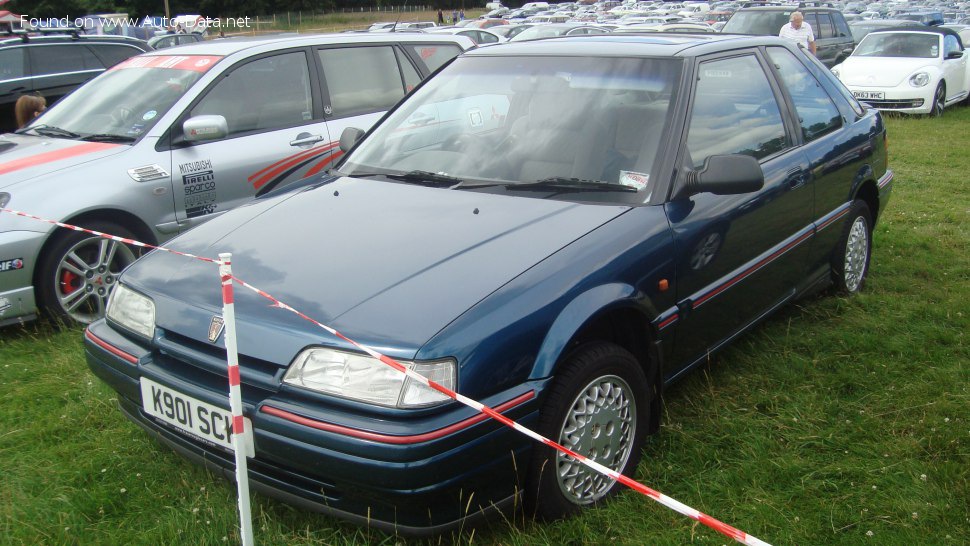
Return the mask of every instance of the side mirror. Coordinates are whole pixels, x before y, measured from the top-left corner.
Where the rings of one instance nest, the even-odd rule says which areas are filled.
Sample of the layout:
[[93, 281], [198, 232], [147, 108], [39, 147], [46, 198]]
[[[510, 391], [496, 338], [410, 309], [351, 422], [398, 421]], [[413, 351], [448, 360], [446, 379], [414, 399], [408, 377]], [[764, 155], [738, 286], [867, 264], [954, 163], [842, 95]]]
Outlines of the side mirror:
[[364, 130], [354, 127], [346, 127], [341, 134], [339, 141], [339, 146], [340, 150], [346, 153], [362, 138], [365, 133]]
[[757, 160], [750, 156], [736, 154], [734, 155], [715, 155], [706, 159], [702, 169], [688, 173], [686, 187], [688, 194], [692, 194], [709, 192], [718, 195], [729, 195], [749, 193], [760, 190], [764, 184], [764, 174]]
[[962, 58], [965, 54], [961, 51], [951, 51], [951, 52], [947, 54], [946, 58], [947, 60], [958, 59]]
[[199, 115], [186, 120], [183, 124], [183, 137], [186, 142], [195, 142], [217, 140], [226, 138], [229, 132], [226, 119], [220, 115]]

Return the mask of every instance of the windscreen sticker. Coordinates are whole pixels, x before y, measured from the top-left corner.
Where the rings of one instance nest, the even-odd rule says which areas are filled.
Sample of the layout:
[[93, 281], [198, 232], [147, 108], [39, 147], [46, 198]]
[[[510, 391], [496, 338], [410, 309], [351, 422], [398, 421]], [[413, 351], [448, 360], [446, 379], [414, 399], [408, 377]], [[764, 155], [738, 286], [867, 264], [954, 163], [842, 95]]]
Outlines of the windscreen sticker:
[[469, 124], [473, 127], [482, 127], [484, 124], [484, 119], [481, 110], [476, 108], [471, 110], [468, 112]]
[[421, 47], [417, 49], [422, 60], [426, 60], [434, 56], [437, 52], [438, 47]]
[[157, 115], [157, 111], [155, 110], [149, 110], [143, 114], [142, 119], [144, 121], [148, 121], [155, 118]]
[[0, 261], [0, 272], [6, 272], [10, 271], [19, 270], [24, 267], [24, 263], [22, 258], [18, 258], [14, 259], [11, 259]]
[[635, 188], [638, 191], [643, 191], [647, 189], [649, 185], [649, 174], [647, 174], [620, 170], [619, 184], [626, 186]]
[[167, 68], [171, 69], [192, 71], [205, 73], [217, 63], [223, 56], [210, 56], [188, 55], [179, 56], [167, 55], [144, 55], [130, 58], [116, 65], [108, 70], [115, 70], [135, 68]]
[[182, 176], [184, 195], [184, 205], [187, 217], [192, 218], [213, 213], [217, 208], [217, 194], [215, 178], [211, 160], [207, 159], [178, 165]]

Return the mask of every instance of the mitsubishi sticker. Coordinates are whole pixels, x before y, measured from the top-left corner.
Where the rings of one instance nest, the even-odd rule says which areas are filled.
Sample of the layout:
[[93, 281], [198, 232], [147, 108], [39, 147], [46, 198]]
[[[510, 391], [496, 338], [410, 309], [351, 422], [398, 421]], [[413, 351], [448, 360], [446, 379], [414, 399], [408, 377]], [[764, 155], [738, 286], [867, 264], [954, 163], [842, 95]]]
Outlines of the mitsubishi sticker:
[[178, 166], [183, 181], [184, 199], [184, 206], [188, 219], [213, 213], [217, 208], [217, 195], [215, 178], [211, 160], [207, 159], [185, 163]]

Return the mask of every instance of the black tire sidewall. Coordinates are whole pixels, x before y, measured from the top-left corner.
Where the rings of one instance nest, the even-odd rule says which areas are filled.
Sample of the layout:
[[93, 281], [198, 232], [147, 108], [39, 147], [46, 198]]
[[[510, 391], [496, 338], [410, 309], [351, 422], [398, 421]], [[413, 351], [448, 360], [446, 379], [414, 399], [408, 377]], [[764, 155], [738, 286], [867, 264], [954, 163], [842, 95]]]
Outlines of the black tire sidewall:
[[[933, 117], [941, 117], [945, 111], [945, 86], [943, 82], [940, 82], [934, 92], [933, 99], [933, 103], [930, 114]], [[944, 90], [942, 96], [940, 92], [941, 88]], [[938, 114], [937, 112], [937, 106], [940, 106]]]
[[[55, 323], [68, 325], [76, 323], [61, 306], [55, 285], [58, 281], [55, 276], [61, 262], [70, 248], [87, 239], [98, 238], [97, 236], [82, 232], [62, 230], [62, 233], [54, 234], [54, 239], [39, 260], [35, 282], [35, 293], [40, 311]], [[124, 238], [136, 238], [130, 231], [116, 224], [108, 222], [92, 222], [81, 226], [87, 229]], [[137, 258], [139, 253], [133, 249]]]
[[[616, 375], [628, 383], [635, 398], [637, 408], [636, 415], [637, 421], [632, 450], [621, 473], [628, 476], [634, 473], [641, 457], [651, 412], [652, 392], [640, 364], [632, 354], [615, 344], [604, 342], [594, 342], [582, 345], [571, 352], [556, 375], [540, 410], [538, 432], [551, 440], [558, 442], [566, 413], [581, 390], [598, 377]], [[546, 520], [557, 519], [577, 513], [585, 507], [597, 504], [616, 494], [622, 486], [616, 482], [606, 495], [590, 505], [578, 505], [567, 499], [560, 489], [556, 475], [556, 450], [546, 446], [536, 446], [533, 450], [527, 481], [525, 506], [530, 515]]]
[[[872, 240], [873, 228], [869, 206], [863, 200], [855, 200], [852, 204], [839, 241], [832, 259], [832, 271], [833, 281], [838, 292], [844, 294], [851, 294], [860, 292], [864, 287], [870, 266], [873, 244]], [[850, 290], [845, 281], [845, 258], [849, 235], [853, 225], [860, 216], [864, 219], [866, 225], [867, 247], [865, 263], [859, 285], [855, 290]]]

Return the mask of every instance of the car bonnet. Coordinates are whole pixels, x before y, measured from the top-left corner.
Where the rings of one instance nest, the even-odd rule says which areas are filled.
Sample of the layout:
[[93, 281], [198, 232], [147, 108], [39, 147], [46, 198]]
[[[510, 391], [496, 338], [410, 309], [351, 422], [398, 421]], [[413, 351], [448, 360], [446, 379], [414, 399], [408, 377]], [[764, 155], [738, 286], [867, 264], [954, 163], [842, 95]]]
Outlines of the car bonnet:
[[918, 69], [939, 64], [939, 60], [932, 58], [902, 58], [860, 57], [851, 56], [839, 66], [840, 78], [846, 85], [881, 87], [895, 87], [901, 84]]
[[[438, 331], [494, 291], [551, 254], [628, 210], [627, 206], [585, 204], [342, 178], [324, 186], [236, 209], [169, 243], [175, 249], [215, 258], [220, 252], [232, 252], [233, 274], [303, 312], [364, 343], [412, 354]], [[132, 266], [122, 280], [156, 298], [157, 326], [204, 342], [209, 319], [222, 310], [218, 274], [214, 265], [156, 252]], [[240, 350], [271, 360], [282, 358], [265, 346], [266, 335], [285, 330], [301, 339], [282, 353], [286, 354], [322, 337], [323, 331], [244, 289], [237, 289], [236, 308], [240, 323]]]
[[8, 188], [17, 183], [35, 178], [39, 176], [69, 169], [119, 153], [129, 149], [130, 145], [111, 143], [89, 142], [58, 138], [28, 135], [7, 134], [0, 136], [0, 190]]

